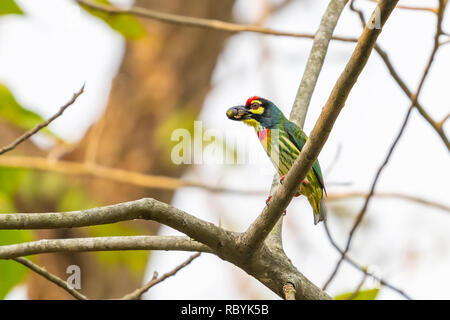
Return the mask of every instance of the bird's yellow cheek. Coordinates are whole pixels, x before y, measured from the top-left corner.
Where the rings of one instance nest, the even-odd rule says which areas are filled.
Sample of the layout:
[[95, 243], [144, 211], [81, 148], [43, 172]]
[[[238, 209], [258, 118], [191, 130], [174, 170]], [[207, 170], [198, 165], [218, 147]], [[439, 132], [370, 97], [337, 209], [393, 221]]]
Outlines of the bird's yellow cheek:
[[251, 113], [260, 115], [264, 113], [264, 108], [261, 106], [256, 109], [251, 109], [249, 110]]

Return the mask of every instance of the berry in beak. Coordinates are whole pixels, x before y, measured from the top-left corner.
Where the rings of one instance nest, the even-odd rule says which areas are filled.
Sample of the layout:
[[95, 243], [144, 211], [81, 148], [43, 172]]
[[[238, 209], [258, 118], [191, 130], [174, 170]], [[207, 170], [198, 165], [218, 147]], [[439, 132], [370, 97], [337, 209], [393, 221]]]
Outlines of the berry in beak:
[[249, 113], [247, 109], [243, 106], [236, 106], [229, 108], [226, 113], [227, 117], [232, 120], [237, 120], [248, 119]]

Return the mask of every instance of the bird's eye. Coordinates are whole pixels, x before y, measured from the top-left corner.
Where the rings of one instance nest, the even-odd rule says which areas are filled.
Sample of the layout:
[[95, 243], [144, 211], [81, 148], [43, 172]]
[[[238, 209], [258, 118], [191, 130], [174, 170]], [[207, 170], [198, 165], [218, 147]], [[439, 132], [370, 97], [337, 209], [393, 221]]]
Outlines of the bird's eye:
[[252, 103], [254, 104], [251, 104], [250, 108], [253, 109], [258, 109], [260, 106], [260, 104], [256, 103]]

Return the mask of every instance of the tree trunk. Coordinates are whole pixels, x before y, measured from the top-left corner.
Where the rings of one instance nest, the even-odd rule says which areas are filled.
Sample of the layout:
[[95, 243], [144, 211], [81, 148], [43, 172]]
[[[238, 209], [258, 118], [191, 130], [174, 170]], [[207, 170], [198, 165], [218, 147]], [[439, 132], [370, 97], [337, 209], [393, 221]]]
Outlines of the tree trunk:
[[[65, 159], [77, 161], [91, 161], [102, 165], [131, 170], [149, 174], [165, 175], [179, 177], [185, 168], [173, 164], [170, 159], [171, 145], [170, 137], [173, 130], [181, 127], [192, 128], [210, 86], [211, 75], [227, 34], [215, 31], [166, 24], [149, 20], [140, 20], [145, 27], [147, 34], [144, 39], [127, 42], [126, 52], [120, 71], [114, 80], [107, 108], [101, 119], [94, 124], [74, 151], [67, 155]], [[100, 263], [93, 253], [69, 254], [41, 254], [35, 261], [66, 280], [66, 267], [72, 264], [80, 266], [82, 278], [82, 293], [92, 298], [117, 298], [140, 285], [142, 274], [138, 278], [131, 276], [128, 270], [104, 270], [105, 266]], [[169, 204], [173, 195], [172, 191], [151, 190], [124, 184], [98, 179], [85, 178], [80, 180], [88, 191], [99, 203], [106, 204], [116, 203], [146, 197], [152, 197]], [[135, 5], [163, 11], [198, 17], [230, 20], [234, 0], [218, 1], [203, 0], [189, 1], [182, 0], [162, 1], [138, 0]], [[65, 292], [49, 282], [34, 274], [29, 277], [29, 295], [31, 299], [70, 298]], [[82, 230], [38, 231], [38, 238], [77, 237], [84, 235]], [[150, 234], [157, 233], [158, 224], [151, 223], [147, 229]]]

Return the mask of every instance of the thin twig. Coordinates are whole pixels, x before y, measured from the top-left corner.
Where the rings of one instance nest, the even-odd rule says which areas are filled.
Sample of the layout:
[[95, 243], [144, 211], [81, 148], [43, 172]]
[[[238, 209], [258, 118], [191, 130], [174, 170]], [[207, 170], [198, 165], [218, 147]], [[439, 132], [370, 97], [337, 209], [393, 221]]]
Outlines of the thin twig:
[[330, 232], [327, 221], [325, 221], [324, 226], [327, 236], [329, 240], [332, 245], [340, 254], [344, 254], [344, 259], [352, 266], [362, 272], [366, 275], [376, 280], [382, 285], [387, 287], [401, 295], [408, 300], [412, 300], [412, 298], [402, 290], [393, 285], [387, 281], [371, 273], [364, 267], [360, 264], [355, 261], [346, 254], [343, 251], [337, 244]]
[[[438, 8], [428, 7], [419, 7], [413, 6], [397, 5], [396, 8], [401, 9], [411, 10], [418, 11], [427, 11], [436, 14], [438, 10], [436, 9]], [[369, 1], [377, 3], [379, 1], [377, 0], [367, 0]]]
[[[131, 14], [145, 18], [158, 20], [162, 22], [185, 25], [193, 27], [197, 27], [235, 33], [240, 32], [251, 32], [279, 36], [284, 36], [298, 38], [315, 39], [315, 34], [299, 33], [285, 32], [257, 26], [247, 26], [215, 20], [189, 17], [179, 15], [163, 13], [153, 10], [136, 7], [132, 7], [129, 9], [118, 8], [105, 4], [96, 3], [86, 0], [77, 0], [77, 2], [90, 8], [112, 14]], [[424, 118], [436, 131], [442, 139], [448, 150], [450, 150], [450, 143], [447, 138], [444, 131], [438, 128], [435, 121], [429, 115], [418, 101], [416, 105], [418, 110]], [[375, 49], [380, 56], [399, 85], [408, 97], [411, 97], [411, 93], [407, 87], [399, 77], [396, 77], [395, 72], [385, 52], [376, 44]], [[331, 39], [346, 42], [358, 42], [357, 38], [337, 36], [332, 36]], [[450, 43], [450, 40], [442, 42], [442, 44]], [[301, 120], [301, 116], [297, 117]]]
[[[420, 197], [401, 193], [395, 192], [375, 192], [371, 197], [385, 198], [389, 198], [400, 199], [417, 203], [427, 206], [433, 207], [450, 213], [450, 206]], [[343, 199], [356, 198], [367, 198], [369, 194], [364, 192], [348, 192], [344, 193], [329, 193], [325, 201], [329, 202], [338, 201]]]
[[92, 163], [84, 163], [68, 161], [54, 161], [46, 158], [21, 156], [0, 157], [0, 167], [26, 168], [33, 169], [57, 172], [64, 174], [75, 175], [85, 175], [143, 187], [160, 189], [165, 190], [175, 190], [184, 187], [192, 187], [204, 189], [211, 192], [219, 193], [221, 192], [228, 193], [252, 195], [264, 195], [266, 192], [256, 190], [241, 190], [217, 186], [209, 185], [204, 183], [165, 176], [150, 175], [138, 172], [108, 167]]
[[[138, 7], [131, 7], [127, 9], [123, 8], [118, 8], [110, 5], [97, 3], [87, 0], [75, 0], [80, 4], [95, 10], [106, 12], [110, 14], [130, 14], [167, 23], [177, 24], [185, 26], [213, 29], [232, 33], [245, 32], [249, 32], [272, 35], [275, 36], [283, 36], [313, 39], [315, 35], [306, 33], [297, 33], [281, 31], [263, 27], [247, 25], [243, 25], [210, 19], [191, 17], [167, 13], [157, 12], [159, 11]], [[332, 39], [347, 42], [355, 42], [358, 40], [354, 38], [337, 36]]]
[[338, 271], [344, 259], [345, 255], [349, 250], [354, 234], [364, 217], [371, 199], [375, 191], [375, 189], [382, 172], [388, 163], [405, 129], [411, 114], [411, 112], [416, 104], [432, 64], [436, 53], [440, 47], [439, 37], [443, 31], [441, 27], [446, 0], [440, 0], [439, 11], [437, 22], [436, 33], [434, 39], [434, 45], [415, 94], [414, 93], [413, 98], [404, 119], [400, 129], [385, 158], [378, 170], [373, 181], [368, 195], [361, 210], [358, 215], [352, 228], [349, 233], [345, 248], [341, 256], [329, 278], [323, 286], [323, 290], [325, 290], [337, 274]]
[[[140, 173], [135, 171], [131, 171], [107, 167], [90, 163], [83, 163], [67, 161], [54, 161], [46, 158], [22, 156], [6, 156], [0, 158], [0, 167], [23, 168], [55, 172], [68, 175], [86, 175], [95, 177], [148, 188], [152, 188], [166, 190], [176, 190], [183, 187], [193, 187], [203, 189], [210, 192], [217, 193], [228, 193], [245, 196], [258, 196], [267, 195], [265, 190], [234, 189], [221, 186], [208, 185], [197, 181], [192, 181], [165, 176], [157, 176]], [[449, 206], [426, 199], [410, 195], [392, 192], [378, 192], [373, 195], [379, 197], [384, 197], [399, 198], [438, 208], [446, 211], [450, 210]], [[361, 197], [366, 197], [368, 194], [361, 192], [350, 192], [348, 193], [329, 193], [325, 201], [335, 201], [346, 198]], [[338, 183], [328, 182], [327, 185], [336, 185]]]
[[[392, 77], [405, 94], [409, 97], [411, 101], [415, 100], [413, 94], [405, 82], [398, 73], [390, 60], [388, 55], [386, 51], [376, 44], [374, 48], [379, 55], [382, 60], [385, 64]], [[416, 102], [414, 105], [421, 115], [433, 128], [440, 137], [443, 142], [450, 152], [450, 143], [443, 129], [428, 113], [423, 105], [416, 98]], [[354, 4], [355, 0], [352, 0], [350, 4], [350, 9], [355, 12], [358, 16], [360, 20], [363, 27], [366, 25], [366, 20], [363, 12], [359, 9], [355, 8]], [[444, 43], [440, 43], [441, 46]]]
[[88, 298], [73, 288], [68, 285], [67, 282], [49, 272], [43, 268], [35, 264], [28, 259], [21, 257], [11, 259], [25, 266], [43, 277], [52, 282], [63, 289], [78, 300], [88, 300]]
[[365, 273], [364, 273], [362, 278], [360, 282], [356, 288], [353, 292], [347, 299], [348, 300], [353, 300], [359, 293], [367, 278], [367, 274]]
[[61, 107], [59, 111], [50, 118], [25, 133], [10, 144], [0, 149], [0, 155], [12, 150], [20, 144], [38, 132], [42, 129], [46, 127], [53, 121], [62, 115], [66, 109], [74, 103], [77, 99], [84, 91], [84, 84], [79, 91], [73, 95], [72, 99], [63, 106]]
[[156, 273], [153, 274], [153, 276], [152, 280], [142, 287], [122, 297], [121, 300], [136, 300], [140, 299], [140, 297], [152, 287], [156, 285], [157, 284], [162, 282], [168, 278], [173, 276], [179, 271], [189, 265], [190, 263], [201, 255], [201, 253], [200, 252], [195, 254], [190, 257], [184, 262], [178, 266], [173, 270], [165, 274], [158, 278]]

